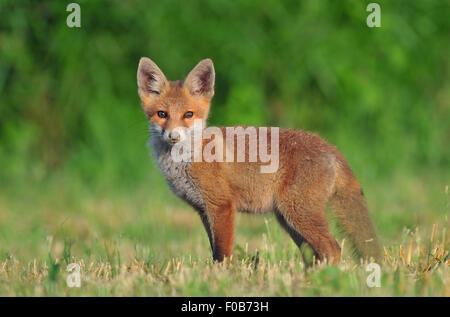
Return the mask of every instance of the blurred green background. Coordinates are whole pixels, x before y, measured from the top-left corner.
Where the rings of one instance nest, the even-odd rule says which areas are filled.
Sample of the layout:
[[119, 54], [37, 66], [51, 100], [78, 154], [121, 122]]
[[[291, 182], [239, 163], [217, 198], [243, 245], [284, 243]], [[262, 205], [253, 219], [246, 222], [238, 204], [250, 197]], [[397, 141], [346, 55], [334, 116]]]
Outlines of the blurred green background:
[[[216, 94], [212, 103], [209, 125], [252, 124], [304, 129], [317, 132], [343, 152], [363, 185], [382, 236], [398, 238], [403, 227], [442, 221], [442, 215], [448, 213], [444, 189], [449, 182], [450, 164], [449, 3], [441, 0], [413, 1], [407, 0], [377, 1], [381, 6], [381, 28], [368, 28], [366, 22], [368, 1], [353, 0], [233, 1], [225, 0], [203, 1], [77, 1], [81, 7], [81, 28], [66, 27], [66, 7], [71, 1], [48, 1], [0, 0], [0, 226], [3, 252], [11, 252], [6, 245], [16, 245], [15, 251], [39, 248], [39, 243], [19, 244], [25, 232], [35, 232], [39, 240], [55, 232], [68, 215], [85, 215], [87, 220], [71, 233], [82, 241], [84, 229], [88, 240], [92, 231], [104, 236], [120, 230], [149, 244], [157, 235], [174, 241], [184, 239], [189, 231], [163, 231], [156, 220], [161, 216], [154, 208], [170, 205], [191, 212], [186, 221], [180, 221], [180, 228], [197, 216], [170, 193], [149, 154], [147, 123], [137, 95], [136, 74], [139, 57], [151, 57], [171, 80], [182, 79], [201, 58], [213, 58], [216, 70]], [[207, 241], [199, 221], [194, 224], [207, 254]], [[102, 203], [118, 199], [120, 192], [122, 208]], [[94, 208], [85, 197], [98, 199]], [[125, 206], [132, 206], [126, 217]]]

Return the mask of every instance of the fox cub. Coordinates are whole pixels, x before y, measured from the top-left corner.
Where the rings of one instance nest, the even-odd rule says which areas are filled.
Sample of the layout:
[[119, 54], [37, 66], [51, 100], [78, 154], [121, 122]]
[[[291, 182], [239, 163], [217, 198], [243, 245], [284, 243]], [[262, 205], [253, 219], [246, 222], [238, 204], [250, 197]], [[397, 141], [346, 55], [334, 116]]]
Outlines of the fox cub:
[[[137, 75], [138, 93], [150, 126], [150, 141], [156, 161], [173, 192], [192, 206], [198, 213], [208, 235], [214, 260], [220, 261], [231, 255], [234, 231], [234, 220], [236, 211], [255, 213], [274, 212], [278, 221], [299, 247], [305, 242], [312, 248], [317, 260], [338, 263], [341, 255], [341, 248], [330, 232], [325, 213], [326, 204], [329, 200], [336, 216], [351, 241], [358, 255], [366, 259], [381, 260], [381, 250], [373, 223], [367, 209], [365, 199], [359, 183], [342, 154], [334, 147], [316, 135], [305, 131], [278, 129], [278, 169], [271, 173], [261, 173], [260, 168], [263, 163], [259, 158], [255, 161], [244, 160], [238, 161], [182, 161], [173, 159], [172, 148], [184, 140], [179, 128], [191, 129], [198, 120], [205, 126], [214, 92], [215, 72], [211, 59], [204, 59], [197, 64], [183, 81], [168, 81], [163, 73], [153, 61], [145, 57], [140, 59]], [[233, 141], [232, 148], [227, 143], [225, 151], [240, 150]], [[257, 139], [262, 139], [260, 130], [257, 135]], [[204, 139], [200, 146], [206, 147]], [[244, 137], [246, 146], [250, 142]], [[274, 132], [268, 132], [268, 139]]]

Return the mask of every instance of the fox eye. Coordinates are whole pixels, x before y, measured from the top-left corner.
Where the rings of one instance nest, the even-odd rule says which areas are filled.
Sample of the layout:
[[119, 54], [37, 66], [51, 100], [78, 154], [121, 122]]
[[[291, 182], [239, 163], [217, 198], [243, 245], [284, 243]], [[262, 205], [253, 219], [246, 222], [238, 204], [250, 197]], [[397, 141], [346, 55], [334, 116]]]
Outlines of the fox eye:
[[192, 118], [193, 116], [193, 112], [191, 111], [189, 111], [184, 114], [184, 118]]
[[158, 111], [157, 114], [159, 118], [167, 118], [168, 115], [167, 112], [163, 111]]

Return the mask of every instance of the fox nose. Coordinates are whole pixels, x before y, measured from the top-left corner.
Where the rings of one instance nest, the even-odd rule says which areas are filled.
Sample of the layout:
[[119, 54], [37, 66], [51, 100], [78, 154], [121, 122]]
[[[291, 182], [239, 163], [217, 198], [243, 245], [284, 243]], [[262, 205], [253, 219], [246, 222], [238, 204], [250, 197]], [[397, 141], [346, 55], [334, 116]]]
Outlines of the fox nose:
[[179, 132], [177, 131], [174, 131], [170, 132], [168, 136], [169, 138], [170, 143], [174, 144], [180, 141], [181, 136]]

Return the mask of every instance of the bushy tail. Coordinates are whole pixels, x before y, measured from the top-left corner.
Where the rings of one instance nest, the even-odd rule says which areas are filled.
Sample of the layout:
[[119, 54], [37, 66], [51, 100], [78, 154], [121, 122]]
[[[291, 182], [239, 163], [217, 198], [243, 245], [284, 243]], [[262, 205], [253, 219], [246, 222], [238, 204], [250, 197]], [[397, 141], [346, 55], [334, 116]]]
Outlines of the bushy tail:
[[382, 258], [382, 252], [373, 222], [367, 208], [364, 195], [359, 183], [354, 176], [349, 166], [345, 161], [341, 161], [338, 168], [334, 193], [331, 199], [332, 206], [336, 217], [344, 230], [350, 239], [358, 255], [366, 259], [373, 257], [377, 262], [381, 264]]

